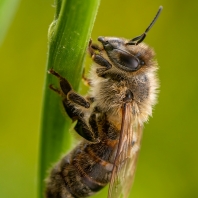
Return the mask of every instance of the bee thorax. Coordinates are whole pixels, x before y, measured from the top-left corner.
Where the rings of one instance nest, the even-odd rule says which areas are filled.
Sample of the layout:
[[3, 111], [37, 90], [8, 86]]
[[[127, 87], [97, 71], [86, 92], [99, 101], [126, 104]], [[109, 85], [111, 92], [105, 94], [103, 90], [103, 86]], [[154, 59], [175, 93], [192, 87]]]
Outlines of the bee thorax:
[[121, 75], [123, 80], [115, 80], [115, 69], [112, 73], [113, 79], [111, 79], [111, 73], [109, 70], [108, 78], [97, 77], [96, 71], [96, 67], [93, 67], [90, 75], [93, 86], [91, 90], [90, 95], [95, 98], [95, 104], [102, 112], [106, 112], [110, 115], [117, 117], [120, 121], [119, 114], [124, 103], [131, 102], [132, 104], [132, 111], [135, 120], [136, 118], [141, 125], [148, 119], [148, 116], [152, 114], [152, 107], [156, 101], [156, 90], [158, 87], [157, 81], [155, 77], [155, 70], [151, 71], [144, 72], [134, 75], [119, 74], [119, 79]]

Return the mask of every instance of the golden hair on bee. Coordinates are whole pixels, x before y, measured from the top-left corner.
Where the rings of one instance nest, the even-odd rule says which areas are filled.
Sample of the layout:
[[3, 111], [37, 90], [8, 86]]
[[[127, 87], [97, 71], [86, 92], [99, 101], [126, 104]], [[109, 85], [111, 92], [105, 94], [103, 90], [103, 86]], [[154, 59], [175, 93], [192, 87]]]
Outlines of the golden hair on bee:
[[152, 107], [156, 104], [157, 90], [159, 85], [156, 73], [158, 67], [153, 49], [142, 42], [158, 17], [163, 7], [160, 7], [154, 19], [144, 33], [130, 40], [122, 38], [110, 37], [97, 37], [101, 45], [94, 44], [90, 41], [88, 49], [94, 63], [91, 68], [88, 79], [83, 78], [90, 86], [90, 90], [85, 98], [74, 91], [68, 81], [58, 73], [51, 68], [48, 72], [58, 78], [60, 83], [60, 89], [55, 88], [50, 84], [50, 88], [61, 96], [64, 109], [72, 120], [77, 122], [74, 129], [82, 137], [82, 141], [69, 153], [62, 158], [55, 166], [52, 170], [49, 177], [46, 181], [46, 187], [45, 198], [81, 198], [88, 197], [99, 191], [109, 183], [108, 198], [128, 197], [133, 181], [142, 134], [143, 124], [152, 114]]

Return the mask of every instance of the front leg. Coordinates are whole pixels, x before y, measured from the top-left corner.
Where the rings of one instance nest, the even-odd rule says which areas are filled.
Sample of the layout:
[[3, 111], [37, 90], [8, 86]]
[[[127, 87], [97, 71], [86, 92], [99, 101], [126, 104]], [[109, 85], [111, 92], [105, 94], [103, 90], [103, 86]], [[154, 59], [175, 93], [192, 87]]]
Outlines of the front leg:
[[109, 70], [109, 68], [110, 70], [112, 66], [103, 56], [102, 58], [101, 54], [98, 54], [95, 52], [96, 50], [100, 52], [101, 51], [103, 50], [98, 46], [94, 44], [92, 44], [92, 40], [90, 40], [89, 45], [89, 52], [93, 61], [99, 65], [104, 67], [105, 71]]
[[84, 85], [89, 86], [91, 86], [91, 80], [86, 77], [85, 74], [85, 69], [83, 69], [82, 78], [82, 82], [83, 80]]
[[90, 109], [89, 111], [90, 104], [86, 99], [75, 92], [72, 88], [69, 82], [55, 71], [51, 69], [50, 68], [49, 73], [55, 76], [59, 79], [60, 83], [60, 86], [61, 90], [54, 88], [51, 84], [50, 87], [51, 89], [63, 97], [63, 104], [64, 108], [68, 115], [73, 121], [78, 120], [75, 129], [77, 133], [87, 140], [92, 142], [95, 143], [99, 141], [98, 138], [98, 132], [93, 130], [92, 129], [85, 119], [85, 113], [87, 114], [91, 114]]
[[[99, 54], [95, 52], [98, 51], [100, 53], [103, 49], [101, 48], [97, 45], [92, 43], [92, 40], [90, 40], [88, 48], [88, 50], [90, 54], [93, 61], [99, 65], [105, 67], [103, 68], [102, 68], [102, 74], [100, 74], [99, 73], [101, 73], [101, 71], [97, 73], [100, 76], [102, 76], [103, 73], [104, 72], [110, 69], [112, 66], [108, 61]], [[85, 77], [84, 73], [84, 69], [83, 71], [83, 75], [82, 78], [85, 85], [90, 86], [91, 86], [91, 80]]]

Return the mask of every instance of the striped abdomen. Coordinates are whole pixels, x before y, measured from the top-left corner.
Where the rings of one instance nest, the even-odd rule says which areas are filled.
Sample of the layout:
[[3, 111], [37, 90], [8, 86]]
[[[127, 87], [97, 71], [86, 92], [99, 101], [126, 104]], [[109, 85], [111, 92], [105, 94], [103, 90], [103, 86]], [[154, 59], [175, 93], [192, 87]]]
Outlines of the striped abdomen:
[[[93, 194], [103, 188], [110, 181], [111, 173], [113, 167], [113, 163], [115, 155], [117, 149], [118, 137], [118, 133], [115, 128], [108, 124], [106, 133], [102, 135], [101, 141], [96, 144], [92, 144], [85, 142], [83, 142], [79, 145], [69, 154], [62, 158], [62, 160], [55, 166], [47, 183], [46, 198], [80, 198], [87, 197]], [[104, 124], [102, 128], [104, 129]]]

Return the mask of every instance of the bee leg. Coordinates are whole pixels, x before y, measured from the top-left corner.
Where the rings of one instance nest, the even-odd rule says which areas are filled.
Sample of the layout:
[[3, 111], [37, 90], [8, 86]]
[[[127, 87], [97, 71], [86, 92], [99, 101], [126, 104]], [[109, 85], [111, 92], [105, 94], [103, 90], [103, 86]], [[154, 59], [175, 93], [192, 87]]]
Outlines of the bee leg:
[[85, 74], [85, 69], [83, 69], [82, 79], [84, 84], [87, 86], [91, 86], [91, 80], [86, 77]]
[[77, 108], [75, 104], [71, 103], [68, 99], [64, 98], [66, 99], [63, 99], [62, 104], [63, 102], [63, 106], [65, 110], [65, 111], [70, 118], [71, 118], [73, 122], [79, 119], [83, 119], [84, 115], [84, 113]]
[[79, 119], [74, 129], [75, 129], [75, 131], [85, 139], [93, 143], [98, 143], [99, 141], [98, 132], [96, 131], [93, 132], [88, 126], [85, 121], [86, 120], [80, 119]]
[[98, 142], [98, 135], [97, 131], [93, 131], [89, 125], [87, 123], [84, 118], [84, 113], [82, 107], [81, 109], [78, 107], [73, 103], [66, 98], [63, 101], [63, 105], [65, 110], [68, 115], [72, 120], [73, 121], [77, 120], [77, 123], [74, 129], [75, 129], [76, 132], [85, 139], [91, 142], [96, 143]]
[[100, 55], [99, 54], [95, 54], [92, 56], [92, 60], [99, 65], [105, 67], [105, 70], [107, 70], [111, 69], [112, 65], [104, 58]]
[[[80, 135], [87, 140], [95, 143], [98, 142], [98, 136], [97, 132], [93, 132], [89, 126], [86, 122], [84, 118], [84, 109], [82, 108], [88, 108], [90, 107], [90, 103], [84, 98], [78, 94], [74, 92], [71, 86], [67, 80], [59, 75], [59, 74], [52, 69], [51, 70], [50, 68], [49, 73], [55, 76], [60, 79], [60, 84], [61, 90], [59, 90], [55, 88], [52, 86], [50, 86], [52, 90], [53, 90], [63, 97], [63, 105], [65, 110], [68, 115], [73, 121], [78, 120], [76, 125], [75, 128], [76, 132]], [[88, 98], [90, 102], [94, 98]]]
[[102, 55], [96, 54], [94, 53], [92, 56], [92, 60], [99, 65], [105, 67], [106, 70], [110, 69], [112, 66], [106, 59], [101, 56]]
[[90, 39], [88, 47], [88, 51], [89, 51], [91, 58], [93, 55], [94, 53], [95, 55], [95, 50], [99, 51], [99, 53], [102, 49], [96, 44], [93, 44], [92, 41], [92, 39]]
[[67, 94], [67, 98], [74, 103], [79, 105], [80, 106], [84, 107], [85, 108], [89, 108], [90, 107], [90, 103], [81, 96], [73, 91], [71, 91]]
[[[49, 73], [57, 77], [58, 79], [59, 77], [60, 85], [61, 89], [63, 93], [63, 95], [65, 95], [67, 99], [68, 99], [72, 102], [86, 108], [89, 108], [90, 107], [90, 103], [87, 101], [81, 96], [73, 91], [72, 87], [68, 81], [57, 73], [57, 72], [52, 69], [51, 70], [50, 68]], [[52, 89], [56, 92], [58, 93], [61, 92], [51, 86], [51, 90]]]
[[110, 69], [112, 66], [107, 60], [100, 55], [96, 53], [95, 54], [95, 50], [99, 51], [100, 52], [102, 50], [98, 45], [94, 44], [92, 44], [92, 40], [90, 40], [89, 45], [89, 52], [93, 61], [98, 64], [98, 65], [103, 66], [107, 69], [106, 70]]
[[90, 125], [92, 130], [97, 138], [98, 137], [99, 137], [98, 131], [98, 127], [96, 119], [96, 113], [93, 112], [90, 117], [89, 120], [89, 125]]
[[99, 75], [97, 76], [103, 77], [103, 75], [107, 70], [111, 69], [112, 65], [105, 59], [100, 55], [98, 54], [94, 54], [92, 57], [93, 61], [99, 65], [104, 67], [100, 68], [97, 68], [96, 73]]
[[67, 95], [72, 89], [71, 85], [70, 84], [66, 79], [61, 76], [55, 71], [51, 68], [48, 72], [49, 73], [55, 76], [59, 79], [60, 83], [60, 86], [63, 93], [64, 94], [67, 96]]
[[50, 83], [49, 88], [61, 96], [62, 96], [62, 94], [61, 90], [60, 90], [56, 88], [51, 84]]
[[96, 118], [96, 113], [93, 111], [90, 116], [89, 119], [89, 126], [90, 126], [89, 128], [85, 121], [85, 120], [81, 118], [82, 119], [78, 119], [78, 121], [75, 127], [76, 132], [87, 140], [93, 143], [98, 143], [100, 141], [99, 138], [98, 128]]

